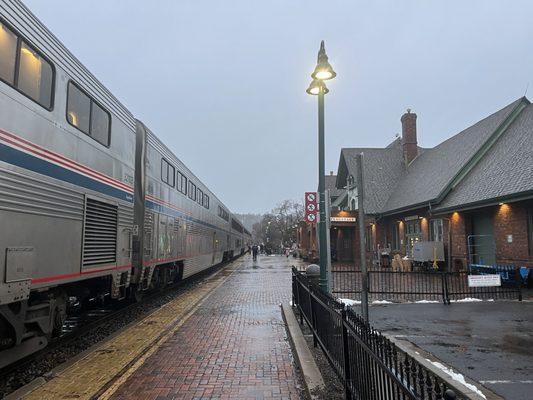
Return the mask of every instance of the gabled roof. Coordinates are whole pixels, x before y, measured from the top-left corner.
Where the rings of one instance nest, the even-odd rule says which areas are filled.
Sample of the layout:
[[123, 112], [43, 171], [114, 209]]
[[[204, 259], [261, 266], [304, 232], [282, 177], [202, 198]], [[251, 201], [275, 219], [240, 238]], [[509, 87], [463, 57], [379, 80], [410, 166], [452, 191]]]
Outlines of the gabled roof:
[[500, 139], [494, 144], [492, 148], [475, 166], [470, 172], [446, 197], [434, 210], [438, 211], [451, 210], [463, 207], [473, 206], [490, 200], [505, 201], [506, 199], [529, 195], [533, 195], [533, 104], [529, 104], [520, 114]]
[[336, 182], [337, 176], [335, 175], [326, 175], [325, 178], [325, 189], [329, 189], [330, 191], [330, 197], [334, 198], [338, 198], [344, 191], [344, 189], [338, 189], [336, 186]]
[[441, 201], [446, 194], [451, 184], [471, 167], [475, 165], [476, 157], [486, 144], [490, 143], [491, 139], [503, 132], [514, 116], [529, 102], [524, 98], [520, 98], [502, 109], [487, 117], [433, 148], [426, 150], [411, 162], [400, 178], [393, 192], [382, 209], [382, 213], [389, 213], [418, 205]]
[[[364, 153], [363, 162], [365, 189], [365, 212], [369, 214], [389, 214], [417, 207], [426, 206], [430, 203], [435, 206], [442, 202], [454, 187], [458, 192], [462, 180], [469, 178], [476, 171], [480, 171], [478, 165], [488, 157], [502, 157], [504, 153], [498, 144], [503, 140], [509, 140], [506, 135], [509, 129], [517, 129], [516, 135], [523, 136], [527, 126], [527, 116], [521, 114], [526, 107], [528, 116], [531, 108], [529, 101], [524, 96], [433, 148], [427, 149], [419, 148], [418, 156], [407, 166], [404, 161], [401, 140], [397, 139], [385, 148], [357, 148], [341, 149], [336, 187], [342, 187], [349, 175], [358, 176], [354, 157], [360, 153]], [[531, 148], [530, 142], [517, 156], [522, 156], [524, 172], [528, 171], [522, 179], [533, 182], [531, 153], [526, 150]], [[512, 191], [528, 189], [526, 183], [516, 183], [514, 188], [510, 186], [504, 190]], [[478, 187], [487, 195], [497, 193], [492, 189]], [[463, 202], [468, 199], [455, 194], [457, 201]]]
[[346, 148], [342, 149], [339, 164], [337, 184], [339, 186], [346, 182], [347, 176], [352, 175], [355, 179], [357, 175], [356, 155], [363, 153], [364, 191], [365, 195], [365, 212], [371, 214], [378, 213], [384, 205], [395, 186], [405, 167], [402, 148], [400, 141], [395, 141], [391, 147], [383, 148]]

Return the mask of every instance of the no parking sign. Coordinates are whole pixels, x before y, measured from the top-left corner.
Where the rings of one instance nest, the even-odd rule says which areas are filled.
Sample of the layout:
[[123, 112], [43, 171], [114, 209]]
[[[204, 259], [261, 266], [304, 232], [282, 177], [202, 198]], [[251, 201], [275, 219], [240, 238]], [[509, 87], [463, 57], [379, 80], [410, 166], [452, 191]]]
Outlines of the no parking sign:
[[318, 210], [317, 201], [317, 192], [305, 192], [305, 221], [312, 224], [317, 222], [317, 214]]

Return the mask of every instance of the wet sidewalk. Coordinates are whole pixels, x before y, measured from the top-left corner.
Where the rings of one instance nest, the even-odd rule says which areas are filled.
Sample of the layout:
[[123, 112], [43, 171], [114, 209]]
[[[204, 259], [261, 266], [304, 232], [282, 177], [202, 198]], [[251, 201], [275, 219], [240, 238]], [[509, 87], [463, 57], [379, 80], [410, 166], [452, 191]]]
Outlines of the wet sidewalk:
[[447, 306], [440, 304], [397, 304], [374, 306], [370, 308], [370, 319], [374, 327], [399, 339], [407, 340], [441, 360], [460, 373], [477, 381], [504, 398], [511, 400], [529, 400], [533, 398], [533, 302], [494, 301], [487, 302], [458, 303]]
[[178, 399], [301, 399], [303, 389], [296, 370], [280, 310], [280, 303], [290, 301], [291, 291], [291, 264], [299, 263], [296, 259], [279, 256], [259, 256], [258, 262], [252, 262], [251, 256], [245, 256], [242, 262], [220, 287], [188, 318], [186, 322], [112, 393], [111, 399], [151, 399], [155, 400]]

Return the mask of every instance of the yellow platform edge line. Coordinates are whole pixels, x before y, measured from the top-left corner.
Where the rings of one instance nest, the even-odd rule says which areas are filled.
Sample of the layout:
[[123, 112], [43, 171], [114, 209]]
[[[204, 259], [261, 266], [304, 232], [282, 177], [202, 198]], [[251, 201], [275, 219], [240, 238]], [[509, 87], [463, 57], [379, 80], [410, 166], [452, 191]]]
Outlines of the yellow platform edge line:
[[[214, 273], [203, 281], [196, 287], [188, 289], [178, 297], [150, 313], [140, 320], [130, 325], [126, 329], [110, 339], [94, 345], [89, 353], [73, 363], [44, 384], [25, 394], [22, 399], [46, 399], [75, 398], [79, 400], [100, 398], [105, 399], [109, 398], [140, 366], [188, 320], [214, 292], [232, 276], [236, 271], [242, 267], [242, 261], [236, 261], [236, 265], [231, 265]], [[80, 365], [89, 363], [91, 358], [100, 350], [106, 347], [112, 346], [129, 332], [134, 330], [150, 319], [156, 318], [158, 313], [163, 315], [173, 307], [180, 307], [179, 303], [184, 301], [193, 296], [193, 305], [185, 314], [181, 312], [169, 322], [160, 327], [160, 334], [155, 337], [153, 341], [147, 343], [134, 353], [128, 362], [120, 369], [110, 377], [101, 376], [101, 381], [92, 380], [78, 386], [75, 381], [65, 382], [69, 372], [75, 371]], [[61, 393], [54, 389], [58, 384], [63, 389], [67, 389]], [[225, 276], [219, 276], [225, 271], [230, 273]], [[70, 392], [67, 387], [74, 390]]]

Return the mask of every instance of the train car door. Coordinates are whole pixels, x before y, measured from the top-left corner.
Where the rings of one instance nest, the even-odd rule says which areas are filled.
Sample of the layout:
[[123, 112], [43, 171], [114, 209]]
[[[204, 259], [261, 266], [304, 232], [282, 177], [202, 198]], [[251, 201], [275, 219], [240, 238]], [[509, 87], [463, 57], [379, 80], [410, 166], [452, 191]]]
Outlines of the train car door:
[[216, 256], [218, 249], [218, 242], [217, 235], [216, 231], [214, 232], [213, 233], [212, 252], [212, 260], [211, 264], [214, 265], [215, 263]]

